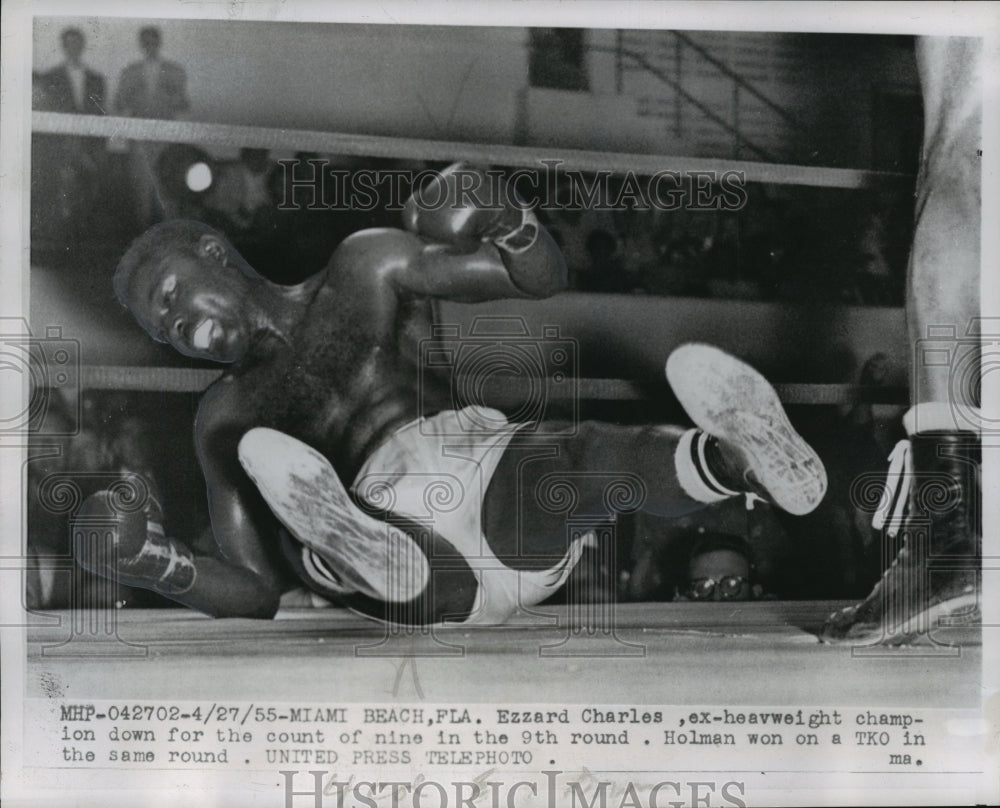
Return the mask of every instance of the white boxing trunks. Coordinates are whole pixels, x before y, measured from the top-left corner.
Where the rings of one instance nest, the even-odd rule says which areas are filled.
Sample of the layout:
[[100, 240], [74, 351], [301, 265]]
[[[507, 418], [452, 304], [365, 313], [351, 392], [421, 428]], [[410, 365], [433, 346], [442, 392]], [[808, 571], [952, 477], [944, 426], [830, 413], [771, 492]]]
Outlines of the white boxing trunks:
[[483, 407], [468, 407], [457, 411], [451, 410], [411, 422], [393, 433], [367, 460], [353, 483], [353, 494], [369, 505], [430, 526], [457, 549], [478, 579], [478, 588], [472, 612], [463, 624], [501, 625], [521, 606], [532, 606], [546, 599], [562, 586], [593, 537], [589, 534], [574, 541], [558, 564], [547, 570], [512, 570], [492, 552], [482, 530], [482, 508], [487, 487], [510, 439], [524, 424], [509, 424], [501, 412]]

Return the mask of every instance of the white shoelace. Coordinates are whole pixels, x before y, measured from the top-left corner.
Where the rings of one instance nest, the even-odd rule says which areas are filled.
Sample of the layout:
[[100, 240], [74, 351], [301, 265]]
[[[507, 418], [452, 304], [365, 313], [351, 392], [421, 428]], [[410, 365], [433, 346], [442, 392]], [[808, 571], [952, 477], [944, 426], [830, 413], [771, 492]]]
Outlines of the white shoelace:
[[890, 463], [885, 484], [873, 518], [873, 527], [878, 530], [885, 528], [888, 536], [895, 537], [901, 526], [913, 478], [913, 471], [910, 442], [905, 439], [898, 442], [889, 456]]

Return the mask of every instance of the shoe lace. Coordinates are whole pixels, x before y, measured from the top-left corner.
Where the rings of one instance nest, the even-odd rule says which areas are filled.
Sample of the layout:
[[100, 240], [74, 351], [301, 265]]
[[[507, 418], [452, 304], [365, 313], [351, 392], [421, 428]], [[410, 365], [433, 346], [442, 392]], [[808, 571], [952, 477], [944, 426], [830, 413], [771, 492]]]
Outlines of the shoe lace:
[[873, 527], [878, 530], [885, 528], [888, 536], [895, 537], [901, 526], [913, 479], [913, 471], [910, 442], [905, 439], [898, 442], [889, 456], [890, 463], [885, 484], [872, 521]]

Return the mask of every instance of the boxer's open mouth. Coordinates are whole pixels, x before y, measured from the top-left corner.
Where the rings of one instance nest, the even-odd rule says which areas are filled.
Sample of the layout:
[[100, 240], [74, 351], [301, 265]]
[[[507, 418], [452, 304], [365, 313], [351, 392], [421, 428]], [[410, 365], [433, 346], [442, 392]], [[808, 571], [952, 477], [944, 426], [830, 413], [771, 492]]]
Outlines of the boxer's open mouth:
[[197, 326], [192, 335], [192, 346], [198, 350], [206, 350], [210, 348], [213, 343], [218, 337], [221, 330], [216, 321], [212, 318], [206, 318]]

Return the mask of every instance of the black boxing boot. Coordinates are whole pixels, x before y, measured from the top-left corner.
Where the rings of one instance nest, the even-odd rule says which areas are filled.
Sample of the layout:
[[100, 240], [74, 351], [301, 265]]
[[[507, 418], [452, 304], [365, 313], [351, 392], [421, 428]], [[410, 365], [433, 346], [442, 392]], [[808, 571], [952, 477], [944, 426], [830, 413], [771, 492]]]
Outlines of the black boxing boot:
[[[901, 475], [909, 486], [907, 511], [901, 520], [890, 519], [884, 530], [883, 540], [891, 541], [897, 528], [904, 545], [865, 601], [829, 616], [820, 634], [822, 641], [896, 645], [908, 643], [940, 626], [979, 624], [980, 574], [981, 562], [980, 437], [973, 431], [926, 431], [912, 435], [909, 442], [912, 463], [902, 463]], [[891, 508], [891, 494], [882, 500], [886, 508]]]

